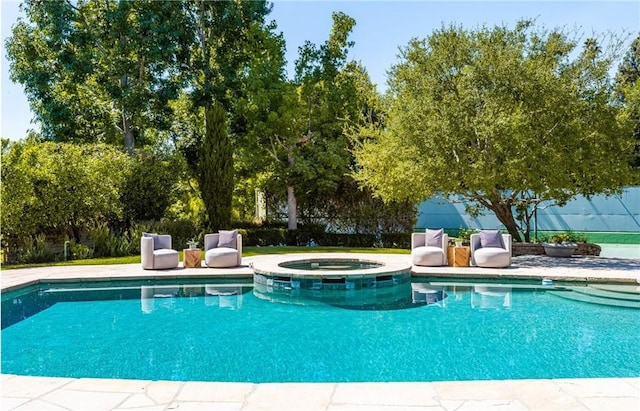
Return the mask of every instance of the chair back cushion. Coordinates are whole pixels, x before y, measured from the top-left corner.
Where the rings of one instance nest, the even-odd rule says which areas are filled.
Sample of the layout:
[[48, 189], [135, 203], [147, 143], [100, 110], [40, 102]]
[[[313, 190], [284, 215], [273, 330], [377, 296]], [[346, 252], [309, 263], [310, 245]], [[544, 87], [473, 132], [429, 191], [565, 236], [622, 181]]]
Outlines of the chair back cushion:
[[442, 243], [443, 229], [435, 230], [433, 230], [427, 229], [425, 235], [425, 246], [430, 246], [435, 247], [442, 248]]
[[[155, 244], [154, 246], [155, 249], [172, 249], [172, 239], [171, 235], [165, 234], [160, 234], [162, 235], [158, 235], [157, 241], [158, 244], [156, 248]], [[154, 244], [157, 243], [154, 239]]]
[[237, 238], [238, 234], [237, 230], [227, 231], [223, 230], [219, 230], [219, 236], [218, 247], [223, 247], [237, 249]]
[[483, 230], [479, 232], [480, 236], [480, 244], [482, 248], [486, 248], [490, 247], [497, 248], [505, 248], [502, 237], [501, 233], [497, 230]]

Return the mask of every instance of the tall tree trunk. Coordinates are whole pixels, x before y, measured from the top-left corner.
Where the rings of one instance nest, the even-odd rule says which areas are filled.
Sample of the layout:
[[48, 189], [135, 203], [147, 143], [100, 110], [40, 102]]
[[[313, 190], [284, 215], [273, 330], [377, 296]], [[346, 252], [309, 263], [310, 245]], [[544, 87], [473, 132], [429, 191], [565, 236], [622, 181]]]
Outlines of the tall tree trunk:
[[[297, 230], [297, 200], [295, 194], [295, 189], [293, 185], [289, 185], [287, 188], [287, 200], [288, 222], [288, 230]], [[295, 160], [292, 153], [293, 149], [293, 146], [289, 146], [288, 151], [288, 165], [292, 170]]]
[[288, 230], [297, 230], [297, 202], [295, 194], [294, 186], [291, 185], [287, 187], [287, 200], [288, 222]]
[[123, 131], [124, 139], [124, 146], [127, 151], [131, 151], [134, 147], [135, 143], [135, 137], [129, 121], [126, 117], [126, 115], [123, 110], [122, 114], [123, 120]]
[[[124, 139], [124, 146], [127, 151], [131, 151], [134, 147], [135, 141], [135, 137], [131, 125], [130, 121], [125, 110], [123, 106], [121, 109], [122, 124], [121, 131], [123, 135]], [[129, 86], [128, 76], [125, 73], [120, 79], [120, 87], [124, 92]]]
[[212, 106], [205, 109], [205, 135], [201, 149], [201, 157], [198, 165], [199, 169], [199, 182], [202, 198], [206, 209], [209, 229], [216, 230], [230, 228], [231, 220], [232, 199], [234, 184], [233, 148], [227, 128], [226, 113], [221, 104], [215, 101]]

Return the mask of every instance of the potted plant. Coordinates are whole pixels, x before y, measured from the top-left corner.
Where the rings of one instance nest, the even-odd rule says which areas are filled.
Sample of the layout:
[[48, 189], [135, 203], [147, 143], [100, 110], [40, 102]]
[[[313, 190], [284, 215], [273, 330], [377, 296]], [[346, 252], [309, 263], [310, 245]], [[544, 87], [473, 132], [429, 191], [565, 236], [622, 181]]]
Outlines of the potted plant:
[[546, 255], [554, 257], [559, 257], [566, 258], [570, 257], [575, 252], [578, 247], [574, 239], [570, 233], [560, 233], [551, 237], [550, 242], [545, 242], [542, 244], [544, 248]]
[[189, 247], [189, 249], [197, 249], [198, 247], [198, 242], [194, 239], [190, 239], [192, 240], [187, 241], [187, 243]]
[[461, 227], [458, 231], [457, 237], [454, 238], [455, 246], [457, 247], [466, 246], [470, 245], [470, 239], [471, 235], [475, 233], [477, 231], [473, 229], [466, 229]]

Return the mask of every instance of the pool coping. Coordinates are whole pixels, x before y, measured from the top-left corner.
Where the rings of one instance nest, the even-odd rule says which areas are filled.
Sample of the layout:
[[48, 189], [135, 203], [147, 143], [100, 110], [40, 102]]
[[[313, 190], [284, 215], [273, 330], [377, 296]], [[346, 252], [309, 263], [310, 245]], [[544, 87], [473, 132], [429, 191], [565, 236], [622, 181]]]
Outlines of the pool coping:
[[[483, 381], [359, 383], [266, 383], [188, 382], [74, 378], [36, 377], [0, 374], [0, 399], [3, 410], [63, 409], [68, 410], [105, 409], [111, 410], [214, 409], [249, 411], [257, 410], [396, 411], [404, 409], [442, 411], [476, 409], [517, 410], [640, 410], [640, 378], [607, 378]], [[547, 278], [560, 281], [640, 284], [640, 260], [600, 258], [553, 259], [537, 256], [514, 257], [512, 267], [505, 269], [438, 267], [412, 267], [414, 277], [442, 277], [537, 280]], [[243, 266], [234, 269], [186, 268], [158, 271], [145, 271], [137, 264], [110, 266], [71, 266], [18, 269], [1, 272], [2, 293], [41, 282], [99, 281], [108, 280], [204, 278], [246, 278], [252, 276], [251, 265], [257, 259], [270, 259], [266, 256], [246, 257]], [[369, 258], [410, 259], [409, 254], [364, 254]], [[324, 254], [313, 254], [315, 259]], [[346, 254], [352, 259], [357, 254]]]
[[[519, 279], [539, 281], [546, 279], [557, 281], [588, 283], [616, 283], [634, 285], [640, 285], [640, 259], [606, 258], [585, 256], [566, 258], [557, 258], [542, 256], [521, 256], [512, 258], [512, 265], [507, 268], [453, 267], [435, 267], [411, 266], [412, 277], [461, 278], [471, 278], [497, 280]], [[272, 266], [283, 258], [281, 254], [265, 255], [245, 257], [241, 266], [230, 268], [210, 268], [203, 265], [199, 268], [184, 268], [181, 263], [177, 268], [166, 270], [145, 270], [138, 264], [67, 266], [56, 266], [5, 270], [0, 273], [0, 292], [6, 292], [41, 282], [68, 282], [134, 280], [163, 280], [178, 279], [187, 277], [207, 279], [222, 278], [251, 278], [253, 274], [252, 268], [255, 264]], [[393, 264], [406, 264], [410, 259], [410, 254], [326, 253], [289, 254], [300, 259], [331, 257], [357, 259], [380, 260]]]

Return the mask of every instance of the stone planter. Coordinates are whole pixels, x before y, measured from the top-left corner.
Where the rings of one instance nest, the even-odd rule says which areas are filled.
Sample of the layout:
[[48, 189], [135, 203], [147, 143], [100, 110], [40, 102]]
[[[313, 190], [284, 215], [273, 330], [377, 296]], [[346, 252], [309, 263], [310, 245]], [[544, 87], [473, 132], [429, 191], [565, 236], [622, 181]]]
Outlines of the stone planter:
[[574, 254], [578, 247], [576, 243], [565, 243], [559, 244], [547, 243], [543, 243], [544, 251], [545, 249], [545, 254], [552, 257], [556, 257], [567, 258]]
[[[522, 243], [514, 242], [512, 245], [512, 256], [516, 257], [526, 255], [545, 255], [545, 250], [542, 243]], [[578, 243], [574, 255], [591, 256], [600, 256], [601, 248], [599, 245], [590, 243]]]

